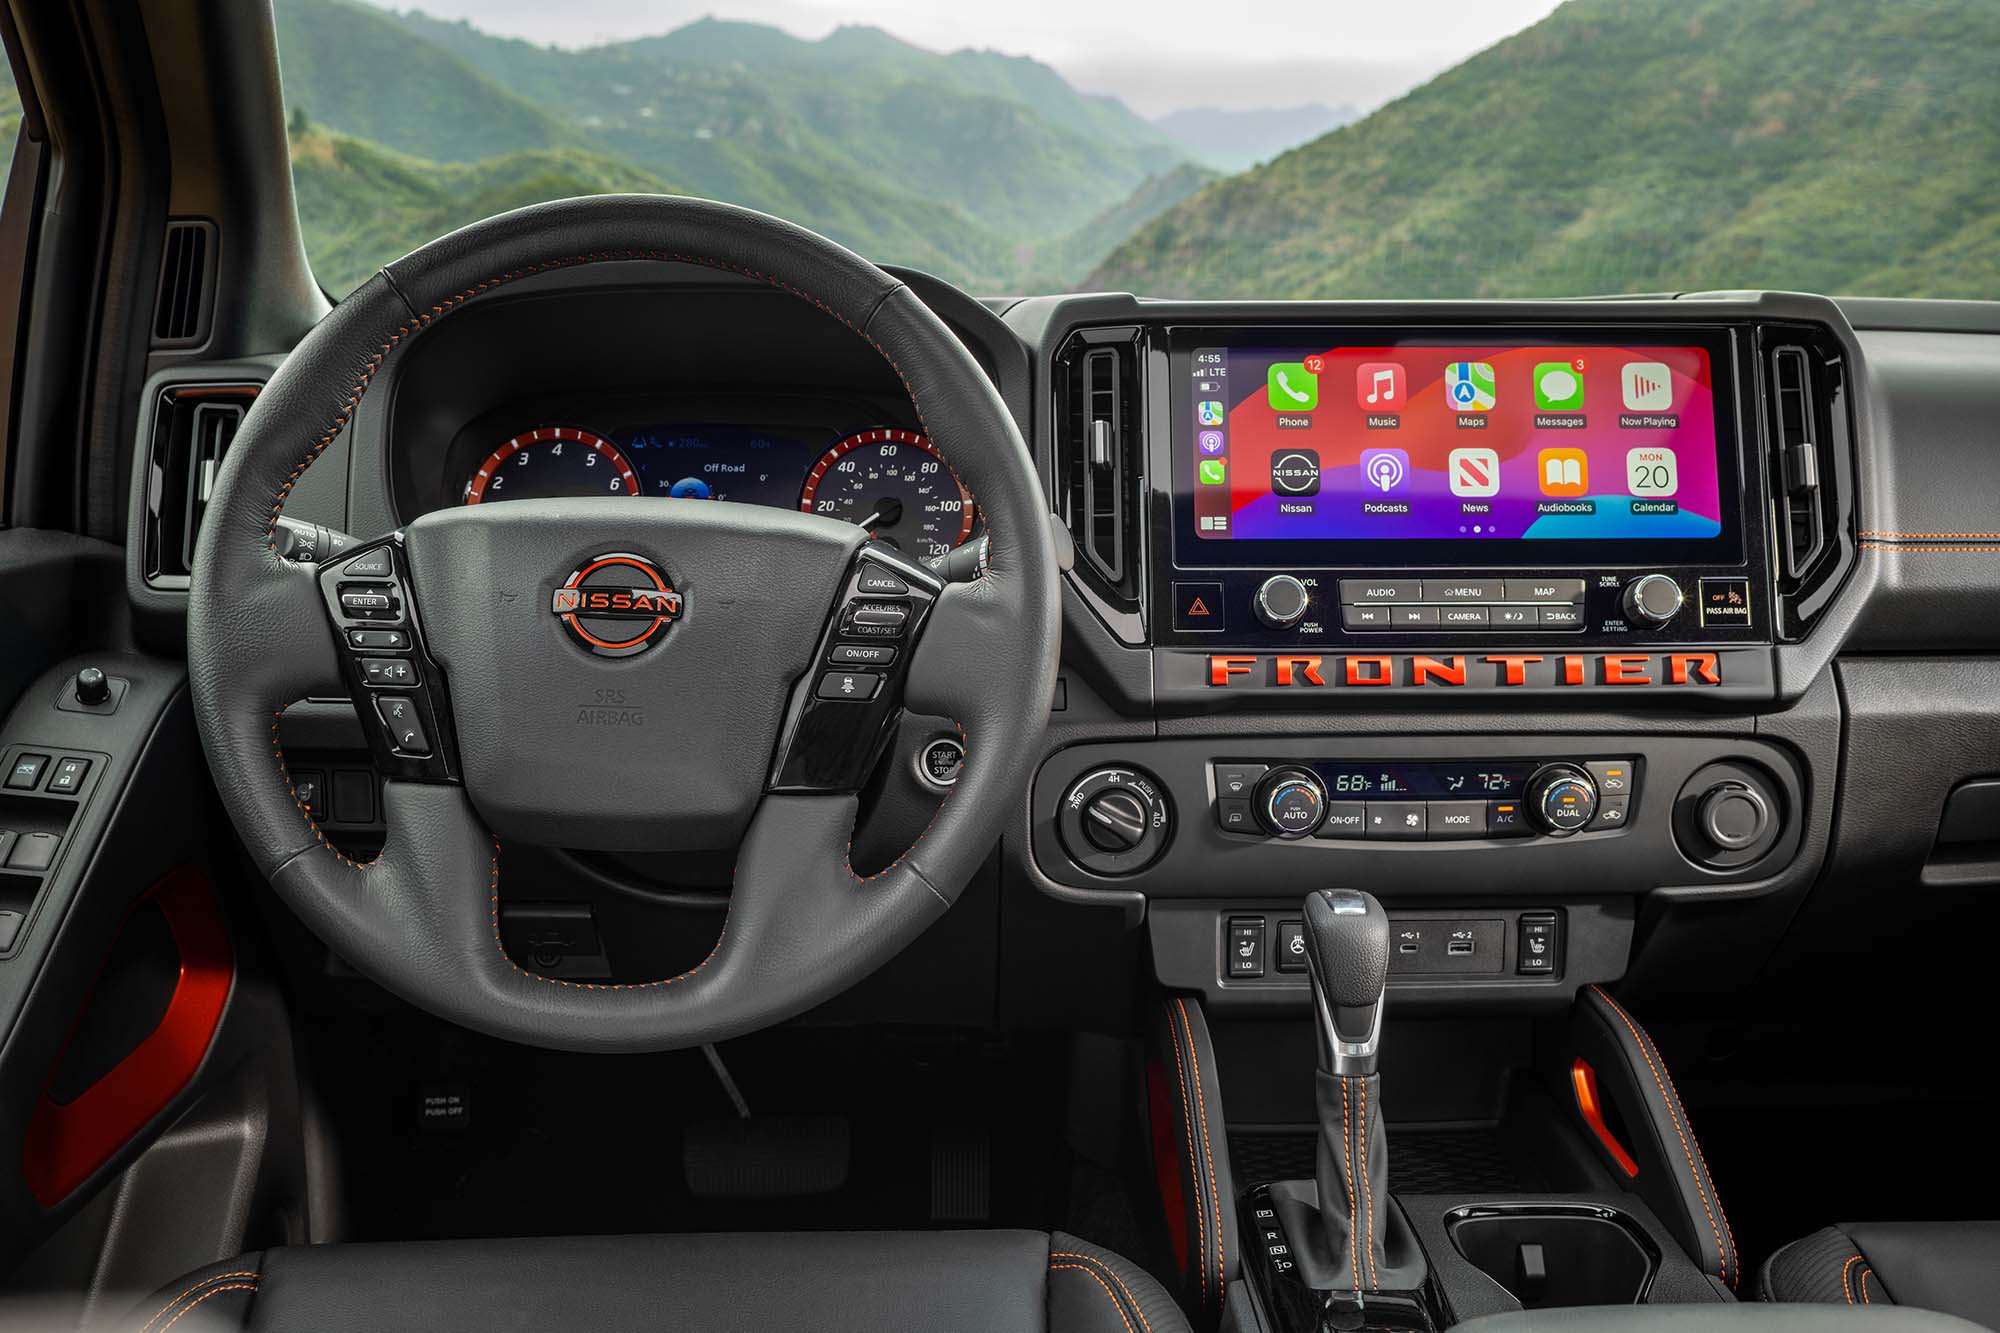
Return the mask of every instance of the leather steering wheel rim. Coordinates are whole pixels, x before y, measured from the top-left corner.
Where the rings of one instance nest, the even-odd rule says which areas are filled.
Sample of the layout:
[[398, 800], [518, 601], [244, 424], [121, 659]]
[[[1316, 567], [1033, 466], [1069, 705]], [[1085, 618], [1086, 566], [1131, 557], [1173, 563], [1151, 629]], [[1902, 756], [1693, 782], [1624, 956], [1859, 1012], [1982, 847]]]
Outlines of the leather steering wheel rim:
[[[307, 334], [260, 395], [225, 459], [204, 521], [191, 580], [187, 640], [196, 720], [221, 798], [259, 871], [313, 932], [365, 975], [427, 1012], [502, 1038], [565, 1050], [640, 1051], [687, 1047], [755, 1030], [802, 1012], [872, 973], [947, 909], [989, 851], [1026, 788], [1053, 691], [1059, 643], [1059, 589], [1045, 500], [1028, 447], [984, 373], [959, 341], [903, 283], [829, 240], [772, 217], [714, 202], [658, 196], [615, 196], [550, 203], [487, 220], [437, 240], [380, 271]], [[333, 849], [290, 787], [277, 725], [284, 707], [303, 698], [347, 693], [314, 569], [279, 559], [271, 535], [296, 484], [345, 430], [380, 376], [426, 330], [484, 296], [534, 274], [607, 262], [691, 263], [757, 280], [810, 303], [876, 348], [905, 385], [927, 434], [975, 496], [987, 518], [989, 547], [981, 578], [944, 589], [907, 671], [906, 707], [956, 719], [968, 753], [960, 778], [919, 840], [889, 867], [864, 879], [847, 862], [857, 801], [853, 795], [763, 795], [741, 846], [728, 914], [714, 952], [685, 974], [642, 983], [588, 986], [520, 970], [499, 945], [501, 846], [460, 785], [391, 780], [384, 786], [389, 840], [375, 860], [357, 863]]]

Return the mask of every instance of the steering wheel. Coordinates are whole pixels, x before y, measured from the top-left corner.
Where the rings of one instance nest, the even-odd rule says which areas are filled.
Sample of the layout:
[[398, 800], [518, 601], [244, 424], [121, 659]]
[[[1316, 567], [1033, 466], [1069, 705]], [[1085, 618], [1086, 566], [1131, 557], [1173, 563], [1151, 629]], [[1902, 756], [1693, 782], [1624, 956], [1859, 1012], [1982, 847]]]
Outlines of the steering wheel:
[[[195, 557], [187, 626], [193, 702], [208, 760], [226, 808], [259, 870], [312, 931], [365, 975], [425, 1011], [503, 1039], [577, 1051], [647, 1051], [707, 1043], [768, 1026], [838, 994], [886, 962], [954, 903], [1022, 796], [1052, 696], [1059, 641], [1058, 581], [1045, 501], [1028, 449], [984, 373], [950, 331], [900, 281], [824, 238], [763, 214], [692, 199], [624, 195], [558, 202], [496, 217], [437, 240], [381, 271], [311, 330], [258, 397], [220, 470]], [[810, 303], [877, 349], [906, 386], [925, 431], [983, 506], [990, 536], [978, 579], [946, 585], [839, 520], [760, 507], [664, 499], [523, 500], [442, 511], [316, 568], [280, 559], [272, 539], [289, 497], [394, 360], [439, 321], [530, 274], [621, 260], [701, 265], [758, 280]], [[638, 984], [579, 984], [520, 969], [500, 944], [500, 887], [506, 842], [657, 852], [737, 846], [728, 914], [714, 951], [686, 973]], [[291, 786], [277, 724], [294, 700], [351, 694], [386, 781], [387, 845], [362, 863], [333, 848]], [[962, 773], [919, 840], [885, 870], [863, 877], [848, 860], [861, 782], [900, 708], [954, 719], [966, 750]]]

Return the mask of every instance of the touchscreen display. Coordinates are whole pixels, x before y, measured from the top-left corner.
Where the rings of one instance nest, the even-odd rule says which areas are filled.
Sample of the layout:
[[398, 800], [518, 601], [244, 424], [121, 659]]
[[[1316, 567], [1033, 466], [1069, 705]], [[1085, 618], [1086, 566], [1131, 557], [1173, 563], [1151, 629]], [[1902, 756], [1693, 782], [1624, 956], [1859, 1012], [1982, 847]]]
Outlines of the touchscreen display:
[[1197, 538], [1213, 542], [1328, 541], [1483, 543], [1493, 541], [1697, 542], [1723, 536], [1723, 485], [1719, 464], [1717, 398], [1710, 351], [1692, 345], [1195, 346], [1185, 365], [1191, 449], [1180, 452]]

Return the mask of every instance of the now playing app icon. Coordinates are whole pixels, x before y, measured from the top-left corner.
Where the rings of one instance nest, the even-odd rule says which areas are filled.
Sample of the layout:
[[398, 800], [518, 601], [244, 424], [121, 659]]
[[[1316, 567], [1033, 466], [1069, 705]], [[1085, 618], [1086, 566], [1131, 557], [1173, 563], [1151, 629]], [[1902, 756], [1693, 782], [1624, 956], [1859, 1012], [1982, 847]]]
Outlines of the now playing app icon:
[[1495, 450], [1488, 448], [1453, 448], [1448, 455], [1448, 478], [1452, 494], [1464, 497], [1490, 497], [1496, 495], [1500, 486], [1499, 457]]

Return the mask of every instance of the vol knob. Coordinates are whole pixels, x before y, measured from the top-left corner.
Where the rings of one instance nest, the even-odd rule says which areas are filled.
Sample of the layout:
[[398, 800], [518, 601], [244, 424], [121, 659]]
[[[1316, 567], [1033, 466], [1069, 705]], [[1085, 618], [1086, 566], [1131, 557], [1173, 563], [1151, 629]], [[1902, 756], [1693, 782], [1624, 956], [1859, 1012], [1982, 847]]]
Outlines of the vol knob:
[[1622, 600], [1623, 609], [1628, 622], [1655, 627], [1667, 624], [1680, 612], [1684, 601], [1682, 590], [1674, 579], [1664, 574], [1655, 573], [1642, 576], [1626, 586]]
[[1278, 575], [1265, 580], [1254, 597], [1254, 611], [1260, 621], [1267, 627], [1273, 629], [1286, 629], [1296, 624], [1305, 615], [1310, 603], [1309, 591], [1302, 581], [1290, 575]]

